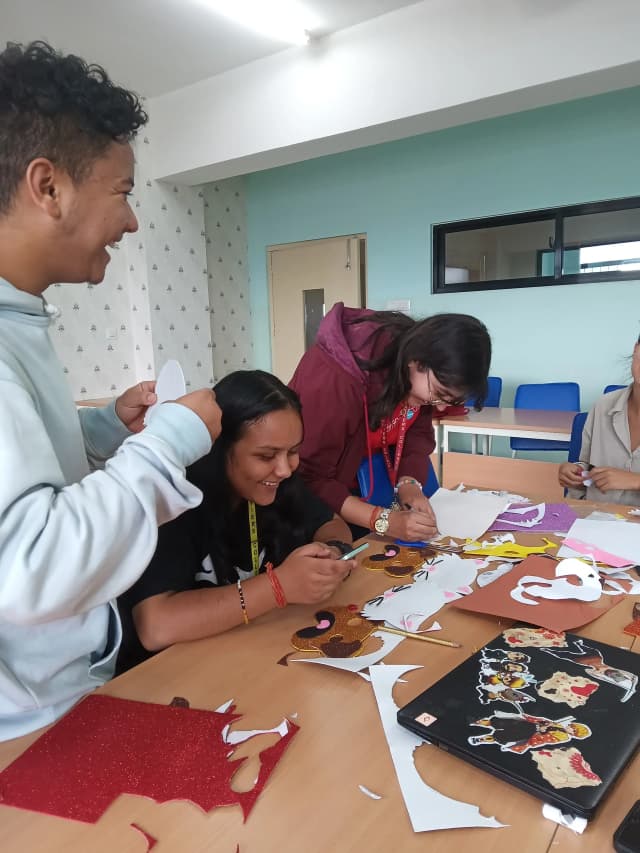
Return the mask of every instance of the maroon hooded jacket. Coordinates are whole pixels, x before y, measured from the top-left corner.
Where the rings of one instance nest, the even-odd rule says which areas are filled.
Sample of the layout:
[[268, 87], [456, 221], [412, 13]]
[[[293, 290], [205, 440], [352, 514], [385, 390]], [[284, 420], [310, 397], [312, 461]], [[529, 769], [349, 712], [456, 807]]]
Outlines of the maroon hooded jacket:
[[[301, 398], [304, 427], [304, 437], [300, 452], [300, 472], [311, 489], [338, 514], [351, 491], [360, 462], [368, 455], [365, 407], [378, 399], [383, 385], [384, 373], [363, 371], [358, 365], [354, 355], [366, 360], [380, 355], [389, 339], [380, 340], [384, 335], [371, 337], [378, 325], [372, 321], [349, 325], [348, 320], [374, 314], [369, 309], [346, 308], [343, 303], [336, 303], [320, 324], [316, 342], [303, 356], [289, 384]], [[435, 446], [430, 406], [422, 406], [415, 422], [407, 432], [398, 475], [409, 475], [425, 483], [428, 470], [428, 458]]]

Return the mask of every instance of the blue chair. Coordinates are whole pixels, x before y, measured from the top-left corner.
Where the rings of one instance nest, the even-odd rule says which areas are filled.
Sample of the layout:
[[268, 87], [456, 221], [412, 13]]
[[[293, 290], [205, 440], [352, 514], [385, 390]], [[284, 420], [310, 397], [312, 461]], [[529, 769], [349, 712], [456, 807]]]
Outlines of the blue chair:
[[[372, 466], [374, 487], [371, 495], [368, 500], [370, 504], [387, 507], [391, 505], [394, 498], [394, 492], [386, 468], [383, 456], [381, 452], [372, 454]], [[360, 465], [357, 474], [357, 479], [362, 497], [368, 496], [370, 486], [368, 458], [365, 458]], [[423, 493], [429, 498], [439, 487], [438, 478], [429, 459], [429, 470], [427, 480], [423, 487]]]
[[[489, 407], [500, 407], [500, 402], [503, 382], [501, 377], [493, 376], [488, 376], [488, 393], [483, 405]], [[465, 403], [466, 407], [473, 408], [475, 405], [475, 398], [470, 398]]]
[[605, 386], [603, 394], [606, 394], [613, 391], [620, 390], [627, 387], [626, 385], [622, 385], [613, 384]]
[[582, 441], [582, 435], [588, 412], [578, 412], [575, 416], [573, 421], [569, 445], [568, 458], [568, 462], [575, 462], [579, 461]]
[[[557, 383], [523, 384], [517, 387], [514, 404], [514, 408], [546, 410], [580, 411], [580, 389], [578, 384], [574, 382], [559, 382]], [[524, 438], [511, 438], [510, 445], [514, 458], [518, 450], [531, 451], [569, 451], [569, 442], [541, 440]]]

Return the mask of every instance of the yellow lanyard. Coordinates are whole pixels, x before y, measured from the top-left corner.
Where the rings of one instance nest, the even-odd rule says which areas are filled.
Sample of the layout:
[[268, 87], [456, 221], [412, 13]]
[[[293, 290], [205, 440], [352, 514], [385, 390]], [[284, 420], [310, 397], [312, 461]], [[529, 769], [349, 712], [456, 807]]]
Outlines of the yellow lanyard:
[[259, 565], [259, 556], [258, 535], [255, 504], [253, 501], [248, 501], [248, 509], [249, 527], [251, 547], [251, 553], [253, 574], [258, 575], [260, 566]]

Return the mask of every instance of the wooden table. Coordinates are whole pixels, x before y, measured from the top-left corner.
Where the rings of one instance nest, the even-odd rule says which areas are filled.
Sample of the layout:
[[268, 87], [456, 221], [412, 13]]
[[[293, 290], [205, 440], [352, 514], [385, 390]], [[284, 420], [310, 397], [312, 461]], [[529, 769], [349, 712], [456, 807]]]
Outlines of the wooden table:
[[[440, 481], [443, 486], [449, 487], [458, 482], [472, 483], [487, 488], [499, 488], [526, 494], [535, 493], [547, 500], [560, 500], [563, 496], [563, 491], [558, 482], [557, 475], [558, 467], [557, 463], [489, 456], [490, 440], [492, 436], [515, 437], [525, 437], [533, 439], [569, 441], [575, 412], [486, 407], [480, 412], [471, 411], [465, 416], [442, 418], [439, 423], [441, 455]], [[455, 433], [472, 435], [472, 454], [449, 452], [449, 436]], [[476, 454], [478, 435], [484, 438], [484, 457]]]
[[569, 442], [571, 435], [571, 429], [576, 412], [551, 410], [540, 410], [516, 408], [487, 407], [479, 412], [471, 410], [467, 415], [439, 419], [442, 430], [442, 451], [449, 452], [449, 435], [455, 433], [470, 434], [475, 437], [482, 435], [485, 440], [485, 454], [488, 454], [488, 441], [491, 436], [498, 436]]
[[[371, 686], [357, 675], [306, 664], [277, 665], [277, 661], [291, 649], [290, 637], [298, 628], [313, 624], [314, 607], [290, 606], [215, 638], [173, 647], [109, 683], [99, 692], [140, 701], [169, 703], [174, 696], [187, 697], [192, 707], [214, 709], [232, 697], [242, 718], [235, 726], [241, 729], [269, 729], [289, 715], [301, 726], [245, 823], [238, 806], [205, 813], [184, 801], [161, 804], [131, 796], [121, 796], [94, 826], [0, 806], [1, 848], [4, 853], [144, 853], [147, 842], [130, 824], [135, 822], [160, 841], [152, 853], [236, 853], [237, 845], [242, 853], [342, 853], [348, 851], [446, 853], [454, 850], [490, 853], [578, 853], [603, 853], [612, 849], [612, 832], [639, 794], [640, 756], [632, 762], [583, 836], [578, 837], [542, 817], [540, 801], [427, 744], [414, 753], [417, 766], [425, 781], [446, 795], [477, 804], [484, 815], [494, 815], [509, 826], [502, 829], [469, 829], [421, 833], [412, 831], [387, 746]], [[437, 616], [444, 629], [438, 636], [458, 640], [464, 647], [455, 649], [406, 640], [384, 659], [388, 664], [422, 664], [424, 668], [409, 673], [395, 688], [394, 699], [401, 706], [511, 624], [505, 620], [444, 608]], [[627, 599], [579, 632], [585, 636], [639, 651], [640, 641], [621, 633], [631, 614], [632, 599]], [[334, 604], [360, 603], [396, 583], [388, 576], [360, 568], [338, 589]], [[252, 787], [260, 751], [277, 736], [257, 736], [240, 748], [242, 755], [251, 755], [237, 783]], [[6, 766], [37, 738], [36, 733], [0, 745], [0, 767]], [[572, 504], [582, 516], [597, 506], [582, 502]], [[363, 794], [357, 785], [363, 785], [382, 796], [377, 802]], [[519, 542], [540, 542], [540, 536], [518, 534]], [[597, 504], [598, 509], [621, 510]]]

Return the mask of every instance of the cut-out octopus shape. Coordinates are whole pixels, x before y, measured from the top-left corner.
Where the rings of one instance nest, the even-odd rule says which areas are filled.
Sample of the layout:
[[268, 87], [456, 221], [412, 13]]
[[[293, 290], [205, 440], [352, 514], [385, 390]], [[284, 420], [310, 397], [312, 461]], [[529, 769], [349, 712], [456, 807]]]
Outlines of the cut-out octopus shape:
[[327, 607], [315, 613], [316, 625], [300, 629], [292, 636], [291, 641], [295, 649], [305, 652], [319, 652], [325, 656], [343, 658], [360, 655], [366, 640], [377, 627], [359, 614], [357, 605], [350, 605], [345, 607]]
[[406, 547], [395, 544], [387, 544], [383, 552], [369, 555], [363, 559], [362, 564], [365, 568], [371, 571], [382, 572], [393, 578], [401, 578], [410, 576], [421, 567], [424, 561], [436, 553], [431, 549]]

